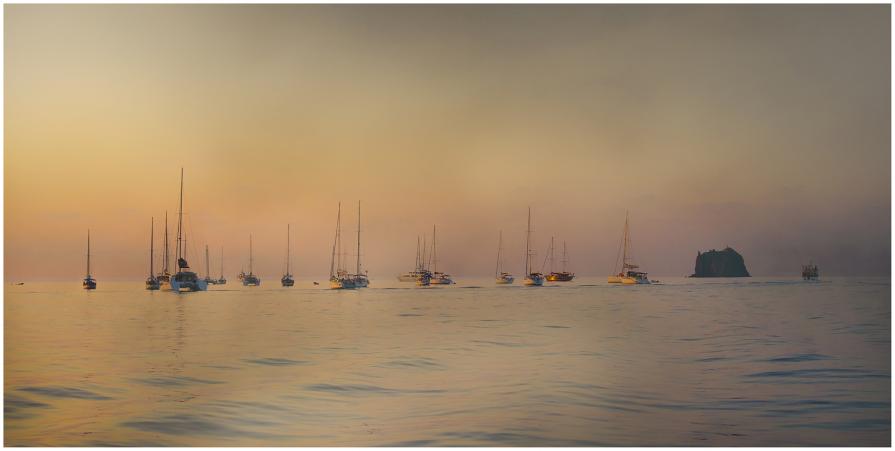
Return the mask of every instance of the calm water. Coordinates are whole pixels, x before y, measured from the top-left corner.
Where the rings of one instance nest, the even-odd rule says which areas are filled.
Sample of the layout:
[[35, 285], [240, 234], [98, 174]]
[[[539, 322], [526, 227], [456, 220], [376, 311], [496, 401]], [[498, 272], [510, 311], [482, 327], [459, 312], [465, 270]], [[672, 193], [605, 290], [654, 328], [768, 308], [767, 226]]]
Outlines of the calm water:
[[272, 286], [248, 289], [232, 284], [208, 292], [180, 295], [142, 290], [141, 283], [101, 283], [98, 292], [82, 292], [78, 283], [5, 286], [5, 439], [7, 445], [704, 445], [889, 445], [891, 408], [890, 375], [891, 320], [889, 279], [834, 279], [821, 283], [769, 279], [669, 280], [664, 285], [632, 287], [608, 286], [602, 278], [545, 288], [495, 287], [490, 280], [464, 281], [453, 287], [418, 289], [387, 280], [372, 280], [379, 287], [351, 293], [314, 288], [305, 280], [292, 290]]

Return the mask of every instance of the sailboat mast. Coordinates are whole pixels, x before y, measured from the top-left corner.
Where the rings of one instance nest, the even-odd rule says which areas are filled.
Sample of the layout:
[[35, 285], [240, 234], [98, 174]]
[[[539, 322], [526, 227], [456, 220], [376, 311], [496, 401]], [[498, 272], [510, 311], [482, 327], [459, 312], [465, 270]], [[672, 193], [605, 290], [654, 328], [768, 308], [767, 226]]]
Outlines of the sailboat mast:
[[90, 231], [88, 228], [87, 239], [87, 276], [90, 276], [91, 273], [90, 268]]
[[252, 236], [250, 233], [250, 244], [250, 248], [249, 269], [250, 269], [249, 274], [252, 275], [253, 273], [253, 255], [252, 240]]
[[360, 240], [361, 230], [360, 213], [361, 215], [360, 208], [360, 201], [358, 201], [358, 215], [357, 238], [357, 244], [356, 267], [356, 275], [361, 275], [360, 268]]
[[531, 221], [530, 206], [528, 209], [528, 221], [527, 225], [526, 246], [526, 262], [525, 273], [526, 275], [531, 274], [530, 269], [530, 262], [531, 258], [530, 247], [531, 225], [530, 226]]
[[166, 210], [165, 215], [165, 228], [164, 243], [165, 247], [164, 254], [164, 273], [167, 274], [169, 273], [169, 254], [168, 231], [168, 221], [167, 223], [168, 216]]
[[151, 217], [151, 226], [150, 249], [150, 260], [149, 277], [152, 278], [154, 277], [154, 217]]
[[437, 272], [437, 268], [436, 239], [435, 235], [436, 237], [435, 225], [433, 225], [433, 233], [432, 252], [432, 256], [431, 256], [433, 267], [433, 273]]
[[551, 236], [550, 253], [550, 273], [554, 272], [554, 252], [555, 254], [554, 238], [555, 237]]
[[223, 246], [221, 249], [221, 253], [220, 270], [220, 279], [223, 279]]
[[338, 209], [339, 208], [337, 216], [337, 225], [333, 245], [331, 260], [330, 277], [332, 278], [335, 273], [335, 269], [336, 249], [339, 235], [340, 213], [340, 201]]
[[205, 247], [206, 261], [206, 278], [210, 278], [210, 273], [209, 254], [209, 249], [207, 243]]
[[626, 210], [626, 219], [624, 227], [623, 242], [623, 259], [622, 273], [625, 273], [627, 266], [627, 260], [628, 238], [628, 213]]
[[179, 200], [178, 217], [177, 240], [177, 246], [176, 254], [178, 270], [179, 273], [181, 266], [181, 259], [183, 258], [182, 249], [182, 215], [183, 193], [183, 168], [181, 168], [180, 191]]
[[415, 267], [417, 271], [421, 270], [420, 246], [420, 239], [419, 234], [417, 238], [416, 256]]
[[503, 230], [499, 231], [499, 241], [497, 257], [497, 262], [496, 266], [495, 277], [496, 277], [500, 274], [501, 266], [502, 241], [502, 231]]
[[287, 246], [286, 267], [286, 274], [289, 275], [290, 273], [290, 256], [291, 258], [290, 249], [290, 226], [291, 225], [287, 224]]

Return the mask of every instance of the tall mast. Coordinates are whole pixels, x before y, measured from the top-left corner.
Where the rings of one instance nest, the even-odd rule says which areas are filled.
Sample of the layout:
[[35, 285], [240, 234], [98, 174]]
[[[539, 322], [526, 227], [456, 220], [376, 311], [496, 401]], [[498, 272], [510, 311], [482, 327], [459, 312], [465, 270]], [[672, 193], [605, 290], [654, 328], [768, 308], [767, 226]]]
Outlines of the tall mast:
[[210, 272], [209, 255], [209, 251], [207, 243], [205, 247], [206, 261], [206, 278], [210, 278]]
[[89, 277], [91, 272], [90, 269], [90, 231], [88, 228], [87, 239], [87, 276]]
[[253, 258], [252, 239], [252, 235], [250, 234], [249, 240], [250, 248], [249, 269], [250, 269], [249, 274], [252, 275], [253, 273]]
[[427, 257], [427, 248], [426, 239], [427, 239], [424, 235], [422, 239], [421, 258], [421, 264], [424, 265], [423, 269], [428, 272], [431, 262], [428, 255]]
[[167, 211], [165, 211], [165, 228], [164, 243], [165, 247], [164, 254], [164, 274], [169, 274], [169, 251], [168, 234]]
[[335, 270], [336, 252], [339, 235], [340, 213], [340, 207], [341, 203], [339, 202], [337, 218], [337, 225], [333, 245], [331, 260], [330, 276], [331, 278], [335, 275]]
[[178, 271], [179, 272], [181, 268], [181, 259], [183, 258], [182, 251], [182, 215], [183, 193], [183, 168], [181, 168], [180, 192], [179, 199], [178, 219], [177, 236], [177, 248], [176, 252]]
[[221, 279], [225, 278], [223, 276], [223, 247], [222, 245], [221, 252], [220, 271], [221, 276], [220, 277]]
[[150, 260], [149, 277], [152, 278], [154, 277], [154, 221], [154, 217], [151, 217], [151, 227], [150, 250]]
[[531, 221], [530, 206], [528, 209], [528, 221], [527, 225], [526, 246], [526, 261], [525, 274], [527, 275], [531, 274], [530, 269], [530, 259], [531, 261], [530, 245], [531, 227], [530, 225]]
[[436, 240], [435, 235], [436, 237], [435, 225], [433, 225], [433, 235], [432, 250], [432, 254], [431, 258], [433, 266], [433, 273], [437, 272], [437, 261]]
[[626, 210], [626, 219], [624, 227], [623, 242], [623, 262], [622, 273], [625, 273], [627, 266], [627, 260], [628, 238], [628, 213]]
[[551, 235], [550, 240], [550, 272], [553, 272], [553, 238]]
[[499, 243], [497, 257], [497, 262], [495, 274], [495, 277], [499, 275], [501, 268], [501, 264], [502, 242], [502, 231], [503, 230], [499, 231]]
[[361, 232], [360, 211], [360, 201], [358, 201], [358, 215], [357, 238], [357, 245], [356, 268], [356, 275], [361, 275], [360, 268], [360, 236]]
[[291, 225], [287, 224], [287, 246], [286, 267], [286, 275], [290, 275], [290, 255], [291, 257], [290, 250], [290, 226]]

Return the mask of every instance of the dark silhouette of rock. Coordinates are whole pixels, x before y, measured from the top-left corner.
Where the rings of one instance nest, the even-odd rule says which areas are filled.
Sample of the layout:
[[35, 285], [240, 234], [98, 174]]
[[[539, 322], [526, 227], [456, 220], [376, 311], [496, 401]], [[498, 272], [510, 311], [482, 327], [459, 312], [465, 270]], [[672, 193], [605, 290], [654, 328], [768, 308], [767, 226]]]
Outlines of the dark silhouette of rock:
[[736, 251], [729, 247], [727, 247], [721, 251], [713, 250], [704, 253], [698, 252], [697, 255], [694, 274], [690, 277], [751, 277], [746, 268], [743, 257]]

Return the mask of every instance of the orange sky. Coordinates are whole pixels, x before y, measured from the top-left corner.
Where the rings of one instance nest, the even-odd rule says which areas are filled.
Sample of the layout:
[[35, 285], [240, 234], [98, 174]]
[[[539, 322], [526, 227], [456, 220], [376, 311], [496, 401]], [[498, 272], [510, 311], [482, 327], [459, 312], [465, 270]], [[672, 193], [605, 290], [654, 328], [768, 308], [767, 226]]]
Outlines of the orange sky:
[[600, 276], [612, 271], [626, 208], [631, 214], [635, 258], [650, 274], [678, 276], [692, 273], [695, 251], [732, 246], [742, 252], [753, 275], [793, 274], [811, 257], [829, 274], [888, 274], [890, 254], [890, 30], [888, 5], [617, 6], [355, 5], [5, 5], [5, 276], [8, 280], [75, 279], [83, 275], [86, 228], [94, 231], [94, 274], [101, 280], [141, 278], [147, 271], [149, 218], [175, 214], [179, 168], [184, 166], [191, 263], [205, 273], [197, 252], [206, 241], [216, 254], [224, 246], [229, 277], [247, 260], [248, 233], [255, 234], [256, 272], [271, 277], [281, 274], [287, 221], [293, 225], [295, 272], [300, 279], [327, 274], [337, 201], [343, 200], [346, 235], [354, 231], [356, 200], [363, 200], [365, 262], [373, 276], [389, 277], [412, 266], [417, 237], [438, 223], [440, 267], [458, 275], [487, 276], [493, 272], [498, 230], [503, 230], [510, 271], [520, 273], [526, 208], [532, 206], [536, 246], [542, 256], [550, 234], [568, 242], [573, 271]]

